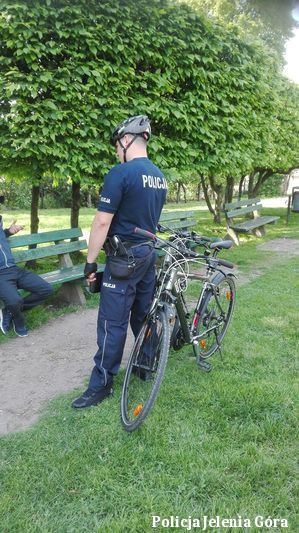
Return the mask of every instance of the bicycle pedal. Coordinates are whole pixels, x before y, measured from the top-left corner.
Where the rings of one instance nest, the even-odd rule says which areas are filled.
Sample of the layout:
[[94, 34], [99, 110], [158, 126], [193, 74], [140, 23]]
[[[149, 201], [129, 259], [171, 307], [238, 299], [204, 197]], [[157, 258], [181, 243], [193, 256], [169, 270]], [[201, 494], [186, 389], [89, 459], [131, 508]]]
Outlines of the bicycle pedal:
[[212, 364], [207, 361], [204, 359], [200, 357], [197, 357], [197, 364], [200, 369], [205, 372], [210, 372], [212, 369]]
[[132, 368], [132, 373], [137, 377], [143, 381], [146, 382], [150, 381], [152, 379], [152, 375], [151, 371], [145, 369], [134, 365]]

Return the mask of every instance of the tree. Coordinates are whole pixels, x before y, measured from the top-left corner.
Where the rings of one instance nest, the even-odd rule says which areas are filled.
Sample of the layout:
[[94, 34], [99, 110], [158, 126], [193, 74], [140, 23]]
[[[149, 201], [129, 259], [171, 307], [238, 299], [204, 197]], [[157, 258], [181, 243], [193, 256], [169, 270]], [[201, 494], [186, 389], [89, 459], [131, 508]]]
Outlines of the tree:
[[267, 138], [273, 107], [273, 80], [278, 74], [277, 62], [260, 46], [248, 43], [236, 36], [234, 32], [196, 14], [190, 7], [163, 0], [126, 0], [90, 0], [87, 11], [84, 0], [46, 0], [40, 3], [34, 0], [0, 1], [0, 30], [2, 38], [0, 50], [0, 170], [5, 174], [16, 172], [34, 180], [35, 188], [47, 173], [58, 181], [69, 180], [73, 182], [73, 205], [77, 204], [72, 223], [77, 224], [79, 184], [100, 184], [105, 173], [114, 160], [114, 151], [109, 145], [109, 134], [113, 126], [127, 115], [145, 113], [151, 116], [154, 136], [148, 147], [161, 167], [196, 171], [216, 192], [216, 214], [218, 219], [228, 177], [238, 179], [252, 168], [256, 152], [262, 155], [261, 136]]
[[273, 94], [273, 110], [268, 135], [262, 138], [260, 146], [256, 153], [253, 163], [253, 167], [249, 175], [249, 196], [254, 197], [258, 195], [262, 186], [268, 178], [274, 174], [287, 174], [299, 166], [298, 144], [299, 130], [299, 87], [295, 84], [283, 78], [277, 78]]
[[292, 10], [298, 2], [295, 0], [273, 0], [269, 1], [261, 0], [180, 0], [187, 3], [200, 12], [212, 17], [230, 27], [235, 27], [240, 34], [252, 40], [259, 38], [272, 50], [276, 50], [282, 60], [286, 41], [291, 37], [293, 30], [298, 24], [292, 17]]

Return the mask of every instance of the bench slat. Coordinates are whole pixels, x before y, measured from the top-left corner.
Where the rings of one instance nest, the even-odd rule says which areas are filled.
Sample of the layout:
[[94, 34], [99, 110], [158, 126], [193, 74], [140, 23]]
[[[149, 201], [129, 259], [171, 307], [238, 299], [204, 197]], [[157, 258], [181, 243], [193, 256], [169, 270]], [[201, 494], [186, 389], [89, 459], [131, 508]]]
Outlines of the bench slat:
[[[52, 285], [55, 285], [67, 282], [74, 281], [78, 279], [84, 279], [84, 270], [85, 264], [81, 264], [69, 267], [40, 275], [43, 279]], [[100, 263], [98, 266], [97, 272], [101, 272], [104, 271], [105, 265]]]
[[174, 211], [172, 212], [162, 212], [159, 220], [160, 222], [172, 220], [179, 220], [188, 218], [196, 216], [194, 211]]
[[246, 232], [244, 233], [251, 231], [251, 230], [262, 226], [266, 224], [274, 222], [280, 218], [281, 217], [275, 216], [265, 216], [263, 217], [259, 217], [255, 219], [250, 220], [234, 225], [231, 226], [232, 229], [237, 230], [240, 232]]
[[241, 200], [237, 202], [226, 203], [224, 207], [224, 209], [225, 211], [236, 208], [249, 205], [260, 203], [261, 200], [258, 198], [251, 198], [249, 199]]
[[195, 220], [186, 220], [178, 222], [173, 222], [167, 223], [167, 225], [170, 229], [174, 230], [175, 229], [184, 229], [191, 226], [195, 226], [197, 223], [197, 221]]
[[227, 219], [228, 218], [232, 218], [240, 216], [245, 214], [254, 213], [252, 212], [261, 210], [262, 206], [262, 204], [256, 204], [249, 207], [246, 207], [240, 208], [226, 212]]
[[39, 244], [49, 242], [53, 242], [61, 240], [69, 239], [82, 236], [82, 230], [79, 228], [69, 228], [69, 229], [49, 231], [27, 235], [13, 236], [9, 237], [8, 240], [11, 248], [21, 247], [26, 246], [33, 244]]
[[86, 240], [81, 240], [72, 242], [42, 247], [29, 250], [24, 250], [13, 252], [14, 257], [16, 262], [21, 262], [31, 260], [59, 255], [81, 250], [87, 248], [87, 244]]

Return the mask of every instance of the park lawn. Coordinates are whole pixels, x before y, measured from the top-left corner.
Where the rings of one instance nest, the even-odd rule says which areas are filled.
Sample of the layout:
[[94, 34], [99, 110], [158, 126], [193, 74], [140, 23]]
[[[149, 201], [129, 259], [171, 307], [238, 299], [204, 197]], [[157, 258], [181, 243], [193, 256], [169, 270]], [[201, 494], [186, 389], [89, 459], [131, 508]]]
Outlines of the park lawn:
[[[297, 531], [296, 523], [295, 478], [297, 442], [295, 409], [296, 403], [296, 383], [295, 360], [298, 349], [298, 288], [299, 259], [280, 257], [276, 264], [250, 283], [239, 288], [234, 318], [223, 347], [223, 362], [218, 355], [213, 357], [213, 371], [206, 375], [197, 369], [189, 347], [171, 354], [164, 382], [153, 411], [139, 431], [129, 434], [122, 430], [119, 419], [119, 403], [123, 373], [118, 376], [113, 397], [97, 407], [81, 412], [71, 410], [69, 401], [77, 395], [74, 391], [51, 402], [46, 413], [32, 429], [0, 439], [0, 530], [4, 532], [124, 532], [141, 533], [152, 531], [152, 515], [188, 517], [250, 518], [252, 525], [250, 531], [266, 531], [254, 528], [254, 518], [258, 515], [275, 518], [287, 518], [290, 532]], [[230, 251], [234, 261], [242, 260], [245, 270], [268, 258], [269, 252], [256, 251], [256, 244], [264, 241], [249, 237], [243, 245]], [[296, 223], [286, 227], [279, 220], [280, 232], [274, 225], [269, 229], [267, 237], [296, 236]], [[213, 228], [207, 222], [205, 232]]]

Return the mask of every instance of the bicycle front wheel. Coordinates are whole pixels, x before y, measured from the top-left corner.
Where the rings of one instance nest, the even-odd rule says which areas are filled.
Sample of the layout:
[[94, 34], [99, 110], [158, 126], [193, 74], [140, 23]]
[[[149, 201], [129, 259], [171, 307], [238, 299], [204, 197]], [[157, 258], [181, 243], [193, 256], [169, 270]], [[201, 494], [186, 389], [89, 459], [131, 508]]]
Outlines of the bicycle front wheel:
[[169, 321], [164, 310], [157, 310], [147, 317], [141, 331], [137, 337], [128, 362], [123, 385], [121, 400], [121, 420], [124, 427], [129, 433], [138, 428], [148, 415], [152, 408], [161, 385], [165, 370], [168, 357], [170, 342], [170, 330]]
[[219, 348], [224, 337], [232, 317], [235, 301], [236, 290], [234, 280], [229, 276], [224, 276], [209, 289], [203, 299], [199, 312], [199, 320], [196, 329], [196, 334], [198, 337], [198, 353], [201, 358], [208, 358]]

